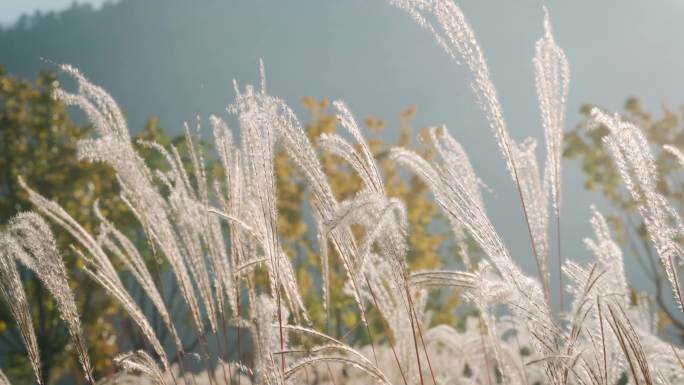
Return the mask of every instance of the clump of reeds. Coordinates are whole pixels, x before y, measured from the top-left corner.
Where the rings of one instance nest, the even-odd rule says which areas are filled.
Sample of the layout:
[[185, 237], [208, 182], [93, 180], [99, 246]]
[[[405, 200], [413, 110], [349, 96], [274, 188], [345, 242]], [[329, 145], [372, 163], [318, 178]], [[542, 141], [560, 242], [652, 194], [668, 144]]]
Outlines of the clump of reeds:
[[[185, 348], [155, 280], [134, 244], [94, 207], [102, 224], [98, 234], [90, 234], [56, 203], [24, 185], [38, 211], [71, 234], [88, 275], [119, 301], [145, 338], [150, 350], [125, 353], [114, 360], [124, 370], [141, 374], [154, 384], [236, 383], [279, 384], [317, 383], [447, 384], [574, 384], [613, 385], [624, 379], [636, 384], [672, 384], [684, 382], [681, 351], [656, 338], [646, 300], [630, 298], [621, 252], [601, 214], [593, 208], [593, 235], [585, 243], [596, 259], [587, 265], [561, 258], [561, 149], [569, 71], [565, 55], [555, 42], [547, 12], [533, 62], [546, 151], [543, 169], [538, 164], [533, 137], [519, 142], [511, 137], [481, 49], [460, 8], [449, 0], [393, 0], [389, 3], [403, 10], [433, 35], [450, 58], [464, 62], [472, 75], [472, 89], [487, 118], [518, 193], [522, 210], [521, 223], [528, 228], [531, 248], [539, 271], [536, 277], [524, 275], [489, 218], [480, 189], [481, 183], [463, 148], [444, 126], [431, 128], [424, 140], [439, 158], [431, 162], [404, 148], [392, 149], [390, 159], [424, 179], [451, 225], [456, 241], [474, 240], [485, 256], [478, 264], [466, 257], [463, 270], [410, 270], [407, 261], [409, 229], [404, 202], [387, 196], [381, 172], [359, 126], [345, 102], [333, 102], [339, 122], [348, 135], [325, 135], [312, 144], [295, 114], [283, 100], [268, 94], [262, 63], [260, 88], [235, 86], [235, 100], [227, 110], [239, 127], [231, 131], [226, 120], [212, 115], [210, 121], [223, 178], [210, 186], [204, 160], [186, 126], [187, 166], [177, 147], [142, 141], [141, 145], [159, 152], [169, 167], [151, 170], [133, 146], [123, 115], [111, 97], [69, 65], [61, 68], [78, 82], [78, 92], [57, 91], [55, 97], [86, 112], [98, 135], [78, 143], [82, 160], [108, 163], [117, 173], [123, 200], [141, 224], [150, 248], [168, 261], [199, 340], [203, 374], [184, 369], [191, 355]], [[312, 220], [316, 223], [321, 257], [321, 302], [330, 308], [329, 258], [338, 258], [346, 275], [345, 293], [355, 301], [361, 328], [370, 334], [368, 311], [380, 313], [385, 342], [360, 347], [313, 327], [290, 260], [279, 241], [273, 154], [283, 148], [308, 182]], [[34, 272], [53, 295], [76, 346], [87, 380], [94, 381], [67, 275], [49, 228], [37, 214], [28, 213], [17, 216], [0, 236], [0, 290], [17, 322], [37, 379], [41, 383], [38, 347], [16, 265], [17, 259]], [[636, 126], [596, 109], [591, 116], [611, 131], [604, 140], [630, 193], [640, 206], [652, 244], [663, 262], [679, 305], [683, 304], [678, 272], [683, 250], [678, 242], [684, 229], [679, 213], [656, 191], [657, 174], [647, 142]], [[477, 311], [460, 332], [454, 325], [430, 325], [427, 289], [458, 290]], [[176, 359], [171, 360], [143, 312], [124, 286], [112, 260], [129, 271], [151, 301], [173, 339]], [[337, 200], [319, 159], [319, 151], [331, 152], [347, 162], [362, 181], [362, 188], [351, 200]], [[555, 236], [557, 258], [568, 283], [552, 284], [549, 266]], [[229, 359], [249, 342], [254, 364]], [[560, 312], [552, 309], [553, 296], [560, 296]], [[684, 158], [677, 148], [668, 148], [680, 160]], [[236, 342], [229, 344], [230, 331], [237, 333]], [[351, 229], [362, 229], [360, 238]]]

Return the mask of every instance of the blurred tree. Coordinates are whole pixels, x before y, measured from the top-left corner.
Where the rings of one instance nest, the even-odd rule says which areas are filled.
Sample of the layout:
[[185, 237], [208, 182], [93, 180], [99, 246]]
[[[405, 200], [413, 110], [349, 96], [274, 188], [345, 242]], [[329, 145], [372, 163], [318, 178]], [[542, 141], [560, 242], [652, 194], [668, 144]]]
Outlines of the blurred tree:
[[[664, 329], [671, 328], [684, 339], [684, 319], [671, 301], [671, 287], [664, 274], [663, 267], [651, 245], [642, 218], [637, 212], [638, 202], [634, 201], [625, 189], [609, 154], [603, 146], [602, 139], [609, 131], [606, 126], [590, 127], [589, 116], [593, 106], [583, 105], [580, 111], [585, 118], [576, 127], [565, 135], [564, 157], [580, 159], [585, 178], [585, 189], [601, 192], [612, 212], [606, 217], [617, 230], [619, 235], [619, 240], [634, 256], [654, 286], [655, 292], [654, 297], [659, 309], [659, 326]], [[678, 113], [664, 107], [663, 117], [655, 118], [643, 109], [638, 99], [630, 98], [625, 101], [623, 117], [641, 128], [651, 146], [660, 178], [657, 187], [658, 191], [681, 212], [684, 204], [684, 182], [680, 168], [675, 157], [662, 148], [667, 144], [684, 150], [684, 130], [680, 116], [684, 108]]]

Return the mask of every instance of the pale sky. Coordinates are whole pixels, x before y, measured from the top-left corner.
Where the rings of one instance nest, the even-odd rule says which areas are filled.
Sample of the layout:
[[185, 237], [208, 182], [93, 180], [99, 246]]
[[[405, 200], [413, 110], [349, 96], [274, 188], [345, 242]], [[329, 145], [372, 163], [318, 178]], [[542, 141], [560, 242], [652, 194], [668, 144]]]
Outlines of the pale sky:
[[57, 11], [65, 8], [76, 2], [80, 4], [87, 3], [100, 6], [105, 0], [27, 0], [0, 0], [0, 24], [5, 25], [13, 23], [23, 14], [32, 14], [39, 9], [42, 12], [53, 11]]

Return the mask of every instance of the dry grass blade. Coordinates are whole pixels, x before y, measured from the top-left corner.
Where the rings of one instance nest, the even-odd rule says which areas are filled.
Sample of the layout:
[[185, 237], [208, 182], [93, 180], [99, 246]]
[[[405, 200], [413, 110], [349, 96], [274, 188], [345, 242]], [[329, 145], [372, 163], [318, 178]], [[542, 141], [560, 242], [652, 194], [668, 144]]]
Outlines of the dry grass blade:
[[670, 346], [672, 350], [674, 356], [676, 357], [677, 361], [682, 369], [684, 369], [684, 362], [681, 357], [672, 344], [670, 344]]
[[653, 385], [654, 383], [651, 375], [651, 371], [648, 361], [642, 347], [639, 337], [636, 333], [630, 321], [625, 315], [623, 310], [617, 305], [606, 304], [611, 318], [608, 323], [616, 336], [629, 364], [633, 378], [637, 385], [640, 383], [641, 378], [646, 385]]
[[10, 381], [7, 378], [4, 373], [0, 370], [0, 385], [11, 385]]
[[468, 289], [475, 289], [475, 285], [474, 280], [477, 276], [472, 273], [457, 271], [435, 270], [423, 270], [411, 273], [410, 280], [411, 285], [422, 287], [458, 287]]
[[165, 383], [163, 374], [151, 356], [143, 350], [137, 350], [139, 351], [122, 354], [114, 358], [114, 362], [124, 370], [130, 372], [142, 373], [149, 377], [152, 381], [154, 385], [166, 385]]
[[91, 385], [95, 384], [92, 374], [93, 370], [81, 326], [80, 319], [73, 294], [69, 286], [66, 269], [59, 253], [51, 231], [43, 219], [35, 213], [21, 213], [12, 219], [8, 225], [8, 230], [23, 250], [17, 250], [23, 254], [14, 257], [17, 258], [36, 274], [41, 282], [47, 289], [55, 300], [57, 304], [61, 318], [66, 324], [77, 351], [79, 360], [87, 380]]
[[98, 240], [102, 247], [108, 250], [121, 261], [132, 274], [143, 289], [154, 305], [171, 334], [178, 350], [182, 351], [182, 343], [168, 310], [142, 257], [131, 241], [104, 218], [96, 205], [95, 212], [101, 223], [100, 233]]
[[17, 325], [20, 334], [23, 341], [37, 382], [42, 385], [43, 383], [39, 349], [34, 329], [27, 299], [18, 273], [15, 259], [15, 255], [19, 255], [21, 251], [20, 247], [11, 237], [4, 233], [0, 233], [0, 293], [5, 301]]
[[342, 356], [317, 356], [315, 357], [306, 358], [296, 362], [285, 370], [285, 379], [289, 379], [292, 375], [305, 368], [319, 363], [332, 362], [339, 363], [353, 367], [367, 374], [381, 383], [387, 385], [391, 385], [388, 379], [374, 367], [366, 362], [352, 359]]

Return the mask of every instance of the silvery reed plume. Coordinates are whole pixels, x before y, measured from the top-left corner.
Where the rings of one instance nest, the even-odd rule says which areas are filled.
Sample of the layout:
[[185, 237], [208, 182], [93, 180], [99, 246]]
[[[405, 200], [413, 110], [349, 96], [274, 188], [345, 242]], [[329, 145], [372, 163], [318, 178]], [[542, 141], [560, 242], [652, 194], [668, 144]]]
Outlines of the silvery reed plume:
[[[84, 111], [98, 134], [79, 143], [79, 157], [84, 161], [107, 163], [117, 173], [122, 199], [142, 226], [149, 248], [169, 265], [200, 343], [199, 353], [186, 351], [174, 319], [140, 250], [94, 206], [93, 213], [102, 222], [98, 233], [89, 233], [60, 206], [22, 182], [37, 213], [23, 213], [12, 219], [0, 237], [0, 291], [17, 323], [38, 382], [42, 384], [38, 347], [17, 269], [18, 262], [32, 270], [55, 299], [79, 355], [85, 380], [96, 384], [65, 268], [44, 217], [71, 234], [87, 274], [118, 302], [143, 335], [147, 348], [115, 357], [122, 374], [98, 381], [111, 384], [406, 384], [551, 384], [555, 385], [684, 384], [684, 352], [657, 337], [647, 297], [631, 295], [624, 273], [623, 255], [603, 215], [592, 207], [591, 234], [584, 242], [595, 258], [590, 264], [563, 259], [560, 248], [561, 226], [561, 153], [569, 70], [564, 52], [555, 44], [548, 12], [544, 11], [544, 34], [537, 43], [533, 63], [546, 152], [543, 168], [538, 164], [535, 138], [516, 141], [510, 134], [484, 56], [460, 8], [450, 0], [392, 0], [388, 3], [408, 13], [419, 25], [429, 32], [452, 60], [465, 63], [472, 76], [472, 90], [487, 119], [518, 194], [538, 274], [529, 277], [520, 269], [488, 216], [479, 180], [465, 150], [445, 127], [432, 127], [423, 139], [438, 157], [432, 162], [405, 148], [393, 148], [388, 155], [393, 162], [424, 180], [461, 245], [472, 238], [486, 256], [480, 261], [464, 257], [463, 270], [410, 270], [407, 260], [409, 229], [404, 201], [387, 196], [380, 168], [350, 108], [342, 100], [332, 103], [346, 135], [325, 134], [313, 144], [292, 109], [283, 100], [268, 94], [262, 62], [260, 87], [235, 85], [235, 99], [224, 118], [212, 116], [209, 120], [222, 170], [221, 179], [210, 186], [206, 165], [192, 130], [185, 128], [187, 163], [176, 146], [141, 141], [143, 147], [158, 152], [165, 161], [165, 169], [151, 169], [133, 146], [124, 116], [112, 98], [71, 66], [60, 67], [79, 84], [75, 93], [60, 89], [53, 96]], [[340, 337], [314, 328], [291, 262], [279, 238], [273, 154], [282, 149], [297, 166], [308, 184], [310, 214], [317, 230], [320, 253], [321, 305], [330, 308], [330, 258], [338, 258], [346, 275], [345, 294], [355, 302], [361, 327], [370, 335], [368, 312], [379, 312], [385, 337], [365, 346], [353, 346]], [[684, 305], [678, 272], [682, 256], [681, 238], [684, 228], [679, 213], [656, 190], [658, 175], [647, 143], [638, 127], [597, 108], [592, 114], [594, 122], [609, 127], [605, 142], [628, 191], [638, 203], [650, 238], [666, 270], [677, 304]], [[478, 314], [467, 317], [463, 330], [447, 324], [431, 326], [427, 290], [458, 290]], [[321, 151], [338, 155], [359, 176], [363, 186], [352, 199], [337, 200], [320, 161]], [[126, 269], [144, 291], [174, 343], [164, 347], [143, 310], [123, 284], [117, 266]], [[548, 261], [557, 256], [565, 281], [551, 282]], [[229, 359], [248, 344], [251, 362]], [[189, 361], [200, 361], [204, 368], [200, 373], [186, 367]], [[684, 157], [678, 148], [667, 147], [683, 164]], [[553, 296], [560, 298], [560, 313], [551, 307]], [[256, 270], [264, 272], [266, 279], [256, 279]], [[237, 332], [237, 342], [226, 336]], [[10, 383], [0, 373], [0, 384]], [[238, 122], [234, 131], [227, 122]]]

